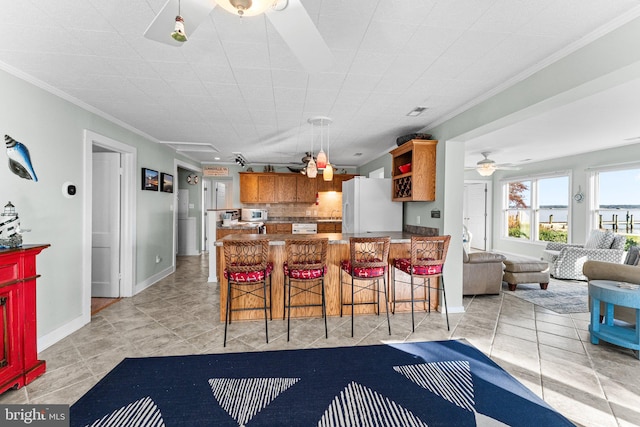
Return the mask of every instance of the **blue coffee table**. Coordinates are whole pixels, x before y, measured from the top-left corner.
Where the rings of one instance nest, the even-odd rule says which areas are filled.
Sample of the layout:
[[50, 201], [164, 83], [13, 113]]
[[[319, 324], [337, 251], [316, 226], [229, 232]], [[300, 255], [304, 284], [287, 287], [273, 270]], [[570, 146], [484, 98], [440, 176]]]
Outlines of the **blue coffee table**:
[[[616, 345], [634, 350], [635, 355], [640, 359], [640, 285], [632, 284], [624, 282], [604, 280], [591, 280], [588, 285], [588, 290], [591, 301], [591, 320], [589, 328], [592, 344], [598, 344], [600, 339]], [[614, 324], [613, 310], [615, 305], [633, 308], [636, 314], [636, 324], [634, 328]], [[604, 309], [605, 323], [600, 323], [600, 314], [601, 302], [604, 303]]]

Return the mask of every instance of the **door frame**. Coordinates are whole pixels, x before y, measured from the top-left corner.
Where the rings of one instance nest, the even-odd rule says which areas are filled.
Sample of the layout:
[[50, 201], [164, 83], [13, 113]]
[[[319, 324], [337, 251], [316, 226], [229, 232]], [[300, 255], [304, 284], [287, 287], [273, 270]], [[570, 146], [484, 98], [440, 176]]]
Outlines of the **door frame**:
[[83, 186], [85, 190], [83, 201], [83, 241], [82, 274], [82, 318], [88, 324], [91, 319], [91, 265], [92, 201], [93, 167], [92, 156], [94, 144], [121, 154], [121, 193], [120, 260], [121, 270], [120, 293], [121, 297], [129, 297], [133, 296], [135, 278], [136, 254], [134, 249], [136, 240], [136, 182], [137, 149], [133, 147], [86, 129], [84, 133], [83, 150], [84, 163], [83, 168]]
[[[195, 164], [189, 163], [179, 159], [174, 159], [174, 185], [173, 200], [171, 209], [173, 210], [173, 232], [172, 257], [174, 272], [176, 267], [177, 249], [178, 227], [178, 209], [177, 205], [179, 185], [179, 179], [178, 168], [188, 170], [200, 174], [201, 182], [203, 177], [202, 175], [203, 169]], [[203, 208], [201, 205], [201, 215]]]
[[[464, 180], [464, 187], [468, 184], [484, 184], [486, 189], [485, 198], [485, 250], [490, 251], [493, 247], [493, 233], [492, 229], [493, 219], [493, 181], [485, 180]], [[463, 200], [463, 212], [467, 209], [466, 200]]]

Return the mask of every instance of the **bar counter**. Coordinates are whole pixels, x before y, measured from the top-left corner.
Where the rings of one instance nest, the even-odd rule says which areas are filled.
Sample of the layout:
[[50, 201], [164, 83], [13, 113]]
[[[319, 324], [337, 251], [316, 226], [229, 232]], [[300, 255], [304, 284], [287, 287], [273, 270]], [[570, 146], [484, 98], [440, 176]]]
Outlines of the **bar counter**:
[[[327, 264], [328, 269], [325, 281], [327, 312], [328, 316], [340, 316], [340, 261], [349, 258], [349, 238], [354, 237], [368, 237], [389, 236], [391, 240], [389, 260], [410, 257], [410, 243], [412, 234], [403, 232], [377, 232], [373, 233], [323, 233], [307, 235], [279, 234], [234, 234], [226, 236], [214, 243], [221, 251], [224, 240], [250, 240], [265, 239], [269, 240], [269, 261], [273, 262], [274, 268], [271, 276], [272, 290], [272, 314], [274, 319], [282, 319], [284, 312], [284, 277], [282, 265], [285, 260], [285, 240], [289, 238], [327, 238], [329, 243], [328, 247]], [[227, 282], [222, 273], [225, 267], [224, 255], [219, 263], [220, 291], [220, 319], [223, 323], [227, 299]], [[405, 300], [410, 298], [409, 276], [402, 272], [396, 270], [396, 279], [406, 283], [399, 283], [396, 292], [397, 300]], [[318, 306], [292, 309], [291, 317], [321, 317], [321, 310]], [[233, 312], [232, 320], [247, 319], [263, 319], [263, 313], [259, 310]], [[244, 295], [240, 300], [234, 301], [234, 307], [262, 307], [262, 300]], [[375, 313], [375, 305], [355, 306], [355, 315]], [[343, 287], [343, 302], [351, 302], [350, 280], [348, 275], [343, 274], [344, 281], [349, 280], [349, 284]], [[373, 292], [359, 292], [355, 301], [371, 299]], [[398, 303], [395, 311], [411, 311], [410, 303]], [[437, 292], [432, 290], [431, 301], [431, 309], [436, 310], [438, 301]], [[305, 294], [306, 302], [317, 303], [319, 296]], [[350, 316], [350, 305], [343, 307], [343, 315]], [[390, 272], [387, 280], [389, 301], [391, 302], [390, 281]], [[384, 314], [384, 301], [381, 293], [381, 314]], [[416, 304], [416, 310], [424, 309], [423, 304]], [[421, 290], [417, 290], [415, 297], [420, 298]]]

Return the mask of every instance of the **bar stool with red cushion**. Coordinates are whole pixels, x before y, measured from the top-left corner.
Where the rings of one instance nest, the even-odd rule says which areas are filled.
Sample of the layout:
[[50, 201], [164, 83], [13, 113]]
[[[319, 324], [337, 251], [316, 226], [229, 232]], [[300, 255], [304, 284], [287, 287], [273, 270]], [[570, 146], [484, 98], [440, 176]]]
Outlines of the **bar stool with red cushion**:
[[[411, 302], [412, 324], [412, 330], [415, 331], [414, 306], [416, 302], [422, 302], [427, 305], [426, 310], [430, 311], [431, 289], [435, 289], [442, 292], [448, 331], [449, 323], [444, 281], [442, 273], [450, 240], [450, 235], [429, 237], [425, 236], [411, 236], [411, 253], [410, 258], [397, 258], [392, 261], [392, 312], [395, 312], [395, 302]], [[396, 279], [395, 268], [410, 275], [410, 283], [411, 299], [396, 300], [396, 287], [398, 282], [406, 283]], [[419, 299], [415, 299], [415, 288], [423, 288], [424, 296]], [[414, 284], [414, 278], [423, 279], [421, 284]], [[432, 288], [431, 279], [436, 279], [436, 286]]]
[[[376, 304], [378, 316], [380, 311], [380, 293], [384, 293], [385, 309], [387, 316], [389, 335], [391, 335], [387, 291], [388, 258], [390, 245], [390, 237], [381, 237], [350, 238], [350, 258], [341, 261], [340, 278], [340, 316], [342, 317], [344, 305], [351, 305], [351, 326], [352, 338], [354, 334], [354, 305], [369, 304]], [[346, 303], [343, 300], [343, 273], [351, 276], [351, 301]], [[374, 300], [355, 302], [355, 295], [368, 289], [375, 293]], [[378, 284], [381, 278], [383, 282], [382, 290]], [[367, 284], [361, 284], [364, 280]]]
[[[283, 320], [286, 312], [287, 318], [287, 338], [289, 342], [291, 308], [314, 307], [321, 307], [325, 328], [325, 338], [328, 338], [326, 311], [325, 276], [327, 272], [327, 258], [328, 238], [318, 239], [301, 238], [299, 239], [285, 239], [285, 246], [286, 259], [283, 265], [284, 279], [283, 310]], [[314, 301], [320, 295], [320, 304]]]
[[[233, 311], [255, 310], [264, 310], [266, 343], [268, 343], [267, 308], [269, 308], [269, 315], [271, 319], [271, 273], [274, 265], [268, 261], [269, 242], [265, 239], [255, 239], [257, 240], [223, 241], [223, 248], [225, 260], [224, 276], [227, 281], [227, 301], [225, 315], [224, 346], [226, 346], [227, 332], [227, 327], [231, 322], [231, 315]], [[233, 308], [232, 301], [244, 297], [257, 298], [263, 300], [262, 306]], [[267, 286], [269, 290], [269, 297], [267, 297]], [[267, 285], [267, 278], [270, 283]]]

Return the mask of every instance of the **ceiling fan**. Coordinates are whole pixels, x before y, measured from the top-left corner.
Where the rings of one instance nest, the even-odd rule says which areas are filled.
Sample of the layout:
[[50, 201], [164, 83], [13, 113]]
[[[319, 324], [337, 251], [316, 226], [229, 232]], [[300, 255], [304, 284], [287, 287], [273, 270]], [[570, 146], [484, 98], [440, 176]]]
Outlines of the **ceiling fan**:
[[487, 157], [492, 153], [488, 152], [482, 152], [483, 159], [477, 162], [476, 167], [466, 168], [464, 169], [469, 170], [475, 170], [482, 176], [490, 176], [497, 170], [518, 170], [521, 168], [505, 164], [498, 164], [493, 160]]
[[174, 46], [181, 46], [187, 39], [186, 31], [193, 33], [217, 5], [229, 12], [236, 14], [240, 17], [249, 17], [264, 13], [299, 61], [308, 72], [317, 72], [327, 69], [332, 63], [332, 54], [315, 26], [300, 0], [168, 0], [145, 31], [144, 36], [149, 39]]

